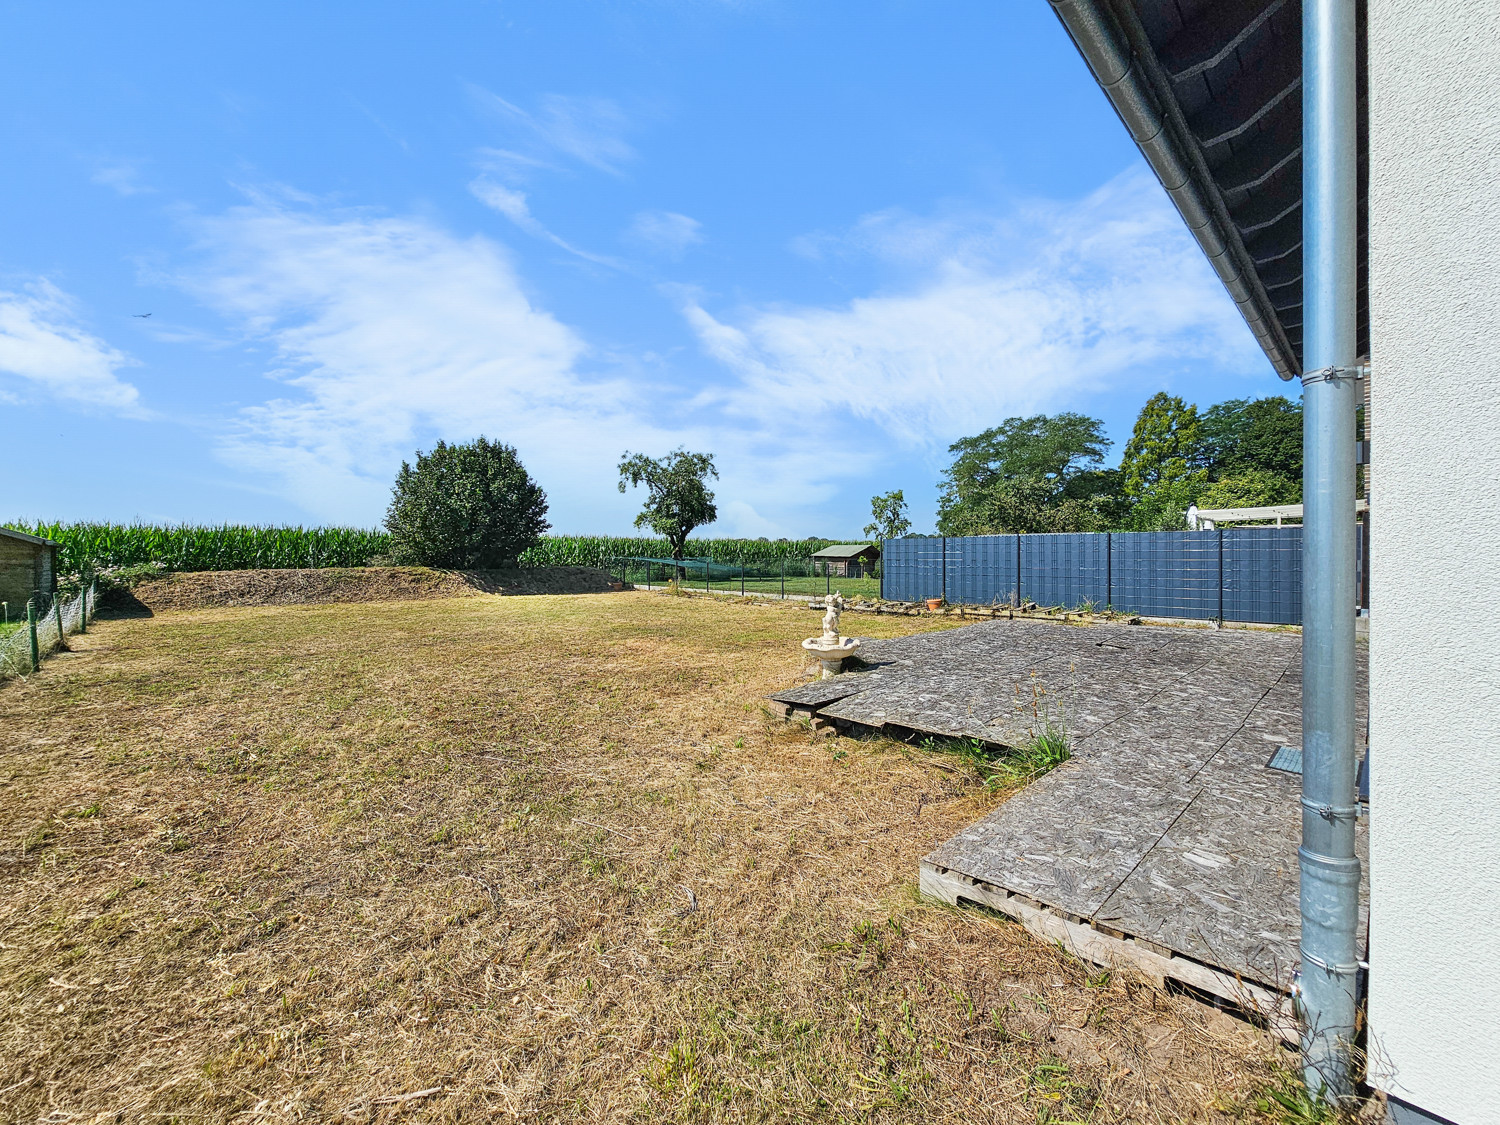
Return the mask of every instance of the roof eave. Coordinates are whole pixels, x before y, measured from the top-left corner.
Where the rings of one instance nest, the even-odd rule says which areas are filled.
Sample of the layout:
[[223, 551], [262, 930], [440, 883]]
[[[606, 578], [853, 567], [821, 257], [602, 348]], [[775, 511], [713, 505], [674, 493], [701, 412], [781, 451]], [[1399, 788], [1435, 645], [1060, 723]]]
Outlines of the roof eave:
[[36, 545], [41, 545], [57, 548], [61, 545], [52, 540], [7, 528], [0, 527], [0, 535], [24, 541]]
[[1099, 84], [1196, 239], [1260, 345], [1280, 377], [1287, 381], [1299, 375], [1298, 359], [1219, 192], [1195, 145], [1185, 142], [1188, 133], [1173, 95], [1150, 64], [1155, 59], [1148, 43], [1133, 42], [1145, 37], [1134, 20], [1121, 20], [1108, 0], [1049, 0]]

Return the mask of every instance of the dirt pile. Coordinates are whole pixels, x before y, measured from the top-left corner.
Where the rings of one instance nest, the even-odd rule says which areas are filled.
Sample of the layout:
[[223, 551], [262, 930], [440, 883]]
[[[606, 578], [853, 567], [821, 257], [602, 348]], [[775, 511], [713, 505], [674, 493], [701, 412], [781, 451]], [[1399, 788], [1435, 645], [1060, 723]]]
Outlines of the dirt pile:
[[598, 593], [612, 590], [610, 575], [601, 568], [564, 566], [522, 570], [450, 571], [416, 567], [374, 567], [170, 573], [134, 584], [131, 588], [107, 591], [100, 608], [127, 613], [156, 613], [218, 607], [376, 602], [437, 599], [492, 594], [510, 595]]

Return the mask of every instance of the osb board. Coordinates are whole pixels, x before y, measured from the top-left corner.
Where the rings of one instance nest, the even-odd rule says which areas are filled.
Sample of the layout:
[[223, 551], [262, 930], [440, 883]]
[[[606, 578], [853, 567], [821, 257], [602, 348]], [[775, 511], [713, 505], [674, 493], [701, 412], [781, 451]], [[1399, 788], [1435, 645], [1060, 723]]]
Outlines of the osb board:
[[[925, 861], [1279, 989], [1287, 988], [1300, 926], [1297, 900], [1298, 778], [1264, 768], [1276, 745], [1300, 745], [1300, 637], [1292, 634], [1101, 625], [1081, 628], [1052, 623], [1000, 621], [880, 643], [869, 670], [797, 689], [821, 715], [877, 727], [887, 725], [1016, 745], [1027, 737], [1039, 715], [1067, 726], [1075, 759], [1027, 788], [994, 813], [938, 847]], [[1361, 650], [1360, 689], [1366, 683]]]
[[1219, 719], [1242, 704], [1248, 708], [1295, 655], [1296, 638], [1272, 634], [1108, 625], [1082, 627], [1030, 621], [995, 621], [901, 639], [870, 643], [862, 652], [870, 668], [775, 694], [774, 700], [818, 709], [826, 717], [877, 728], [889, 726], [1013, 745], [1025, 740], [1040, 720], [1066, 726], [1078, 746], [1086, 746], [1092, 733], [1133, 717], [1146, 718], [1194, 707]]
[[[1200, 774], [1201, 787], [1184, 810], [1093, 916], [1095, 921], [1278, 988], [1288, 989], [1297, 964], [1300, 927], [1297, 846], [1300, 835], [1300, 778], [1267, 768], [1253, 736], [1240, 736]], [[1367, 857], [1367, 833], [1362, 822], [1355, 833], [1360, 858]], [[1368, 900], [1362, 895], [1360, 935]]]
[[1033, 898], [1075, 916], [1090, 917], [1137, 865], [1155, 841], [1191, 801], [1191, 791], [1169, 789], [1158, 775], [1140, 776], [1133, 771], [1099, 771], [1092, 762], [1068, 762], [1009, 800], [1000, 810], [948, 840], [927, 856], [925, 861]]

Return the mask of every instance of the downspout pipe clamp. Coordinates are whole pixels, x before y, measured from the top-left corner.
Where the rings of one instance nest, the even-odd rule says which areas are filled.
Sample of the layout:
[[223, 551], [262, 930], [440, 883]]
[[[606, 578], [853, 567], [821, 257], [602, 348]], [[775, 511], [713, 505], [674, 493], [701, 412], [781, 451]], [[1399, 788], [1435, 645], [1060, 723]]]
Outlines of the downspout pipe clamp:
[[1368, 366], [1363, 364], [1357, 364], [1348, 366], [1330, 366], [1301, 374], [1301, 380], [1304, 386], [1323, 381], [1336, 382], [1347, 379], [1356, 380], [1365, 378], [1368, 373]]

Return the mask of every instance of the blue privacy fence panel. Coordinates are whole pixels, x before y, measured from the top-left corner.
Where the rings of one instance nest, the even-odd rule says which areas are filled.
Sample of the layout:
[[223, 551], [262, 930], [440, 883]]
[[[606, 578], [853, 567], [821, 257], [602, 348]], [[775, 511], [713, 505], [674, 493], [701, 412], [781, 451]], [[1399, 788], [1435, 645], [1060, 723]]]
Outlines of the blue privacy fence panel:
[[1079, 533], [1075, 534], [1037, 534], [1021, 536], [1021, 596], [1039, 605], [1075, 607], [1088, 603], [1101, 607], [1109, 603], [1109, 571], [1110, 535]]
[[939, 538], [904, 538], [884, 541], [882, 554], [883, 596], [889, 600], [913, 602], [927, 598], [943, 596], [943, 540]]
[[1184, 531], [1180, 532], [1124, 533], [1112, 536], [1112, 586], [1110, 604], [1118, 611], [1154, 616], [1205, 619], [1219, 617], [1219, 538], [1216, 533]]
[[883, 546], [884, 597], [907, 602], [940, 596], [959, 604], [984, 605], [1015, 600], [1072, 608], [1087, 604], [1150, 616], [1226, 620], [1278, 624], [1301, 623], [1301, 527], [1256, 527], [1190, 532], [1009, 535], [888, 540]]
[[971, 605], [988, 605], [997, 602], [1008, 603], [1016, 586], [1017, 540], [1026, 538], [1013, 535], [953, 537], [947, 540], [947, 577], [946, 598], [952, 602]]
[[1226, 620], [1275, 624], [1300, 624], [1302, 604], [1302, 527], [1249, 527], [1223, 529], [1224, 556], [1223, 565], [1224, 616]]

